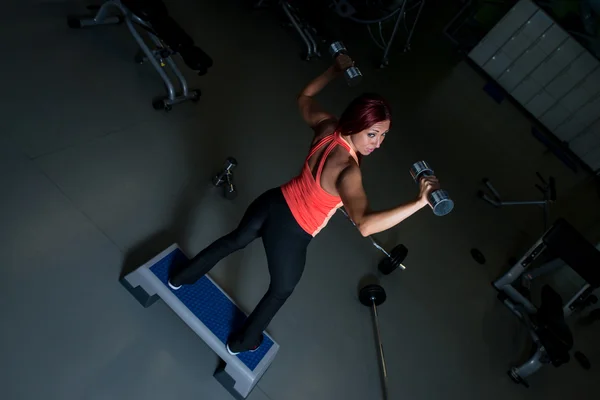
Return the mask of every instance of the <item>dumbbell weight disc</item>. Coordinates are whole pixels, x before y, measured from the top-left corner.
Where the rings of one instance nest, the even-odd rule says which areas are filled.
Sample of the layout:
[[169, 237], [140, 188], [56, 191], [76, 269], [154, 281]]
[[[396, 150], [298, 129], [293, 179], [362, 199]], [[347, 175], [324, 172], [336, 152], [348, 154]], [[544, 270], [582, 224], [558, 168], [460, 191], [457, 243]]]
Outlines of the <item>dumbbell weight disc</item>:
[[223, 180], [221, 175], [215, 175], [212, 180], [212, 184], [216, 187], [219, 187], [223, 185], [224, 184], [224, 180]]
[[330, 44], [329, 49], [330, 56], [334, 57], [339, 53], [345, 51], [345, 49], [346, 49], [344, 45], [341, 41], [337, 41]]
[[233, 157], [228, 157], [226, 160], [227, 166], [231, 165], [231, 167], [236, 167], [238, 164], [237, 160]]
[[411, 176], [415, 182], [419, 182], [418, 181], [422, 175], [432, 175], [434, 171], [433, 170], [426, 161], [417, 161], [419, 162], [415, 162], [410, 168], [409, 171]]
[[226, 185], [224, 191], [224, 195], [226, 199], [231, 200], [235, 199], [237, 196], [237, 190], [236, 190], [234, 185], [228, 186], [230, 185]]
[[396, 246], [395, 246], [390, 253], [391, 258], [394, 265], [399, 266], [399, 264], [403, 263], [408, 253], [408, 250], [404, 245], [400, 244]]
[[381, 273], [388, 275], [395, 271], [405, 259], [408, 253], [408, 249], [404, 245], [400, 244], [393, 248], [390, 253], [390, 257], [386, 257], [379, 263], [378, 267]]
[[374, 300], [376, 306], [383, 304], [387, 298], [386, 293], [382, 286], [375, 284], [370, 284], [363, 287], [359, 292], [359, 299], [362, 304], [368, 307], [372, 306]]
[[344, 71], [345, 76], [347, 83], [351, 86], [355, 86], [359, 84], [362, 80], [363, 75], [357, 67], [350, 67]]
[[448, 193], [444, 190], [440, 189], [431, 193], [429, 196], [429, 200], [432, 205], [433, 213], [437, 216], [444, 216], [448, 214], [453, 210], [454, 206], [454, 202], [450, 198]]

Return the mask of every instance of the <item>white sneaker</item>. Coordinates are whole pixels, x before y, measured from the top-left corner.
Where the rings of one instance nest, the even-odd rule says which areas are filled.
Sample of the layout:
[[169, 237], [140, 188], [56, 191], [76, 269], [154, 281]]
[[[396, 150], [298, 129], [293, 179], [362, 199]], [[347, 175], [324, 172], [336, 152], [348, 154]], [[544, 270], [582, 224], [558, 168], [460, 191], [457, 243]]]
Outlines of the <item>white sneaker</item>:
[[181, 288], [181, 285], [177, 286], [174, 286], [170, 281], [169, 279], [168, 281], [168, 286], [173, 290], [177, 290]]
[[234, 356], [238, 355], [239, 354], [241, 353], [237, 352], [233, 352], [230, 348], [228, 342], [226, 345], [226, 348], [229, 353], [230, 354]]
[[[246, 351], [253, 352], [257, 351], [262, 344], [264, 340], [264, 335], [262, 335], [260, 340], [258, 344], [252, 348]], [[235, 356], [236, 355], [240, 354], [242, 352], [234, 352], [230, 349], [229, 344], [229, 342], [227, 342], [226, 346], [227, 350], [230, 354]]]

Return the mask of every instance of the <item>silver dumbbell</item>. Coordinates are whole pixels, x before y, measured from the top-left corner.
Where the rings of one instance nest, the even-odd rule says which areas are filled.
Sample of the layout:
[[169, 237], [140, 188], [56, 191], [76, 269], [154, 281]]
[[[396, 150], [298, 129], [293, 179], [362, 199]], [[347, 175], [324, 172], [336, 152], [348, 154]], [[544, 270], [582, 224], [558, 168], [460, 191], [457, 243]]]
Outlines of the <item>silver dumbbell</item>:
[[[451, 212], [454, 207], [454, 202], [450, 198], [448, 193], [444, 190], [439, 189], [429, 194], [428, 199], [430, 205], [435, 215], [439, 216], [443, 216]], [[410, 173], [416, 184], [418, 184], [421, 178], [427, 176], [434, 175], [433, 169], [424, 161], [420, 161], [413, 164], [410, 169]]]
[[229, 156], [226, 160], [224, 169], [218, 174], [214, 176], [212, 182], [215, 187], [224, 186], [224, 196], [228, 199], [233, 199], [237, 196], [237, 192], [235, 186], [233, 182], [233, 169], [237, 166], [237, 162], [235, 158]]
[[[349, 86], [355, 86], [361, 82], [362, 78], [362, 73], [357, 67], [353, 66], [348, 68], [344, 72], [344, 76]], [[331, 44], [329, 48], [329, 52], [334, 59], [339, 55], [348, 53], [346, 48], [341, 41], [336, 41]]]

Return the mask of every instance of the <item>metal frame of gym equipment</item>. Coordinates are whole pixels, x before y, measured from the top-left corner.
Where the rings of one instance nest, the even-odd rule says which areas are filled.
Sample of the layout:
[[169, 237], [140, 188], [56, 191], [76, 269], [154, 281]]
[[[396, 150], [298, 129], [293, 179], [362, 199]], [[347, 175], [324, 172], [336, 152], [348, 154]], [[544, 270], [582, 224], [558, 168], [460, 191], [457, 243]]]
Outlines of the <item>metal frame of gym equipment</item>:
[[536, 174], [544, 186], [538, 184], [534, 185], [543, 193], [543, 200], [525, 201], [502, 201], [500, 195], [491, 183], [489, 179], [485, 178], [482, 181], [491, 192], [491, 196], [483, 191], [478, 192], [479, 197], [498, 208], [503, 206], [520, 205], [537, 205], [542, 206], [543, 210], [544, 232], [548, 229], [549, 213], [549, 207], [556, 199], [556, 183], [554, 177], [549, 177], [549, 183], [544, 179], [538, 171]]
[[306, 61], [310, 61], [313, 57], [321, 58], [321, 53], [319, 49], [317, 33], [316, 29], [307, 22], [301, 15], [298, 9], [293, 6], [286, 0], [280, 0], [279, 4], [289, 20], [291, 25], [296, 31], [306, 46], [306, 52], [302, 54], [302, 58]]
[[[412, 38], [413, 34], [422, 11], [425, 5], [425, 0], [415, 0], [413, 5], [407, 9], [407, 4], [410, 0], [400, 0], [401, 4], [387, 15], [381, 18], [373, 20], [366, 20], [357, 18], [352, 15], [355, 11], [354, 7], [345, 0], [331, 0], [335, 5], [335, 9], [337, 14], [356, 23], [366, 25], [371, 39], [378, 47], [384, 51], [379, 68], [383, 68], [389, 65], [389, 53], [393, 42], [397, 34], [401, 23], [403, 23], [408, 36], [404, 44], [403, 50], [405, 53], [410, 51]], [[385, 39], [383, 33], [383, 22], [393, 19], [395, 18], [394, 26], [388, 40]], [[415, 18], [410, 29], [408, 27], [406, 22], [407, 12], [418, 8]], [[370, 26], [377, 24], [379, 31], [379, 40], [374, 36]]]
[[[372, 40], [379, 48], [383, 50], [383, 55], [380, 64], [380, 69], [389, 65], [389, 53], [393, 42], [398, 32], [401, 23], [404, 23], [408, 36], [404, 44], [403, 52], [410, 51], [412, 38], [418, 21], [425, 4], [425, 0], [416, 0], [412, 6], [407, 9], [407, 4], [409, 0], [402, 0], [402, 4], [385, 16], [381, 18], [373, 20], [365, 20], [353, 16], [356, 10], [347, 0], [331, 0], [332, 7], [338, 16], [359, 24], [366, 25], [370, 36]], [[290, 21], [291, 25], [297, 32], [306, 46], [306, 53], [303, 53], [303, 58], [307, 61], [315, 57], [320, 58], [321, 54], [318, 47], [319, 39], [317, 30], [306, 21], [302, 16], [300, 11], [287, 0], [280, 0], [279, 4]], [[395, 18], [394, 26], [389, 38], [386, 40], [383, 34], [383, 23], [394, 18]], [[409, 31], [406, 21], [407, 12], [418, 8], [415, 18]], [[375, 24], [379, 27], [379, 39], [374, 36], [371, 26]], [[261, 6], [263, 1], [259, 1], [256, 6]]]
[[[596, 288], [600, 287], [600, 252], [567, 222], [563, 219], [559, 219], [552, 226], [516, 263], [508, 272], [492, 283], [499, 292], [498, 299], [518, 317], [528, 329], [535, 349], [529, 359], [521, 365], [510, 369], [507, 374], [516, 382], [528, 386], [526, 379], [545, 365], [552, 364], [557, 367], [569, 361], [570, 357], [569, 353], [573, 346], [573, 338], [565, 320], [575, 312], [585, 307], [587, 299]], [[513, 285], [523, 274], [527, 273], [536, 259], [545, 251], [555, 257], [560, 258], [582, 278], [585, 283], [574, 295], [571, 299], [564, 304], [559, 294], [546, 284], [542, 289], [542, 304], [537, 307]]]
[[[194, 102], [198, 101], [201, 94], [200, 90], [190, 90], [186, 80], [171, 56], [177, 53], [164, 42], [156, 33], [150, 23], [143, 20], [136, 15], [119, 0], [107, 0], [100, 7], [94, 17], [69, 17], [69, 27], [74, 28], [81, 28], [102, 25], [112, 25], [119, 24], [124, 21], [143, 53], [136, 54], [135, 61], [141, 63], [148, 60], [159, 74], [165, 85], [168, 94], [166, 98], [155, 99], [152, 104], [154, 109], [170, 111], [173, 105], [189, 100]], [[134, 23], [141, 26], [156, 48], [151, 50], [135, 27]], [[181, 94], [178, 94], [171, 79], [164, 68], [168, 66], [175, 75], [181, 89]], [[122, 15], [114, 15], [112, 11], [118, 11]], [[200, 71], [198, 75], [203, 75], [207, 71]]]

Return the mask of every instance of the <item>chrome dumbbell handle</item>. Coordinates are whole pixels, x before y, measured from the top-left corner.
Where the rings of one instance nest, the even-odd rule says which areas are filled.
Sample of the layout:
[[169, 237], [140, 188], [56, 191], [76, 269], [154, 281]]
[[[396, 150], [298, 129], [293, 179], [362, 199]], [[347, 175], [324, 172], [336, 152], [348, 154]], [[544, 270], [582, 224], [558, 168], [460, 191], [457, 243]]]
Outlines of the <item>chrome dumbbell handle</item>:
[[235, 186], [233, 182], [233, 170], [238, 164], [234, 157], [230, 157], [226, 160], [224, 169], [218, 174], [214, 176], [212, 182], [214, 186], [219, 187], [223, 186], [224, 190], [224, 196], [228, 199], [234, 199], [237, 195], [237, 191]]
[[224, 169], [218, 174], [214, 176], [213, 181], [213, 185], [219, 187], [227, 182], [227, 176], [231, 175], [233, 170], [237, 165], [236, 159], [232, 157], [228, 157], [226, 161]]
[[[353, 66], [348, 68], [344, 71], [344, 76], [348, 85], [351, 86], [356, 86], [361, 82], [362, 78], [362, 74], [358, 67]], [[331, 56], [335, 59], [338, 55], [343, 54], [348, 54], [347, 49], [341, 41], [336, 41], [331, 44], [329, 48], [329, 52]]]

